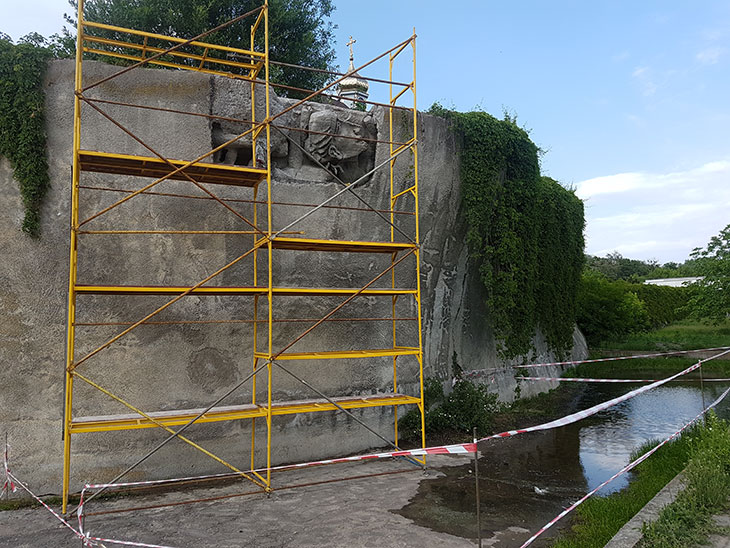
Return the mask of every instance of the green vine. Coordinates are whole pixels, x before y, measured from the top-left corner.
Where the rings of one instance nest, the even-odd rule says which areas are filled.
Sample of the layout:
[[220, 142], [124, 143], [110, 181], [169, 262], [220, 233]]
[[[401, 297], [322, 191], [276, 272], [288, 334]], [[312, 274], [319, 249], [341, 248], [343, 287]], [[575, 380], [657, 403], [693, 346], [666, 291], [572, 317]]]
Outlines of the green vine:
[[38, 35], [30, 35], [13, 44], [8, 37], [0, 34], [0, 154], [8, 159], [14, 171], [14, 177], [18, 181], [25, 210], [22, 230], [34, 238], [40, 236], [40, 212], [43, 199], [50, 185], [46, 155], [46, 138], [44, 124], [44, 95], [42, 84], [48, 60], [52, 57], [51, 51], [43, 46], [44, 40]]
[[574, 194], [552, 179], [540, 175], [539, 149], [509, 114], [501, 121], [482, 111], [459, 113], [435, 104], [429, 112], [451, 120], [461, 140], [461, 157], [462, 205], [467, 225], [467, 242], [487, 293], [487, 305], [502, 355], [508, 359], [530, 352], [536, 328], [540, 328], [550, 347], [563, 354], [571, 348], [576, 312], [576, 294], [584, 259], [584, 227], [583, 204]]

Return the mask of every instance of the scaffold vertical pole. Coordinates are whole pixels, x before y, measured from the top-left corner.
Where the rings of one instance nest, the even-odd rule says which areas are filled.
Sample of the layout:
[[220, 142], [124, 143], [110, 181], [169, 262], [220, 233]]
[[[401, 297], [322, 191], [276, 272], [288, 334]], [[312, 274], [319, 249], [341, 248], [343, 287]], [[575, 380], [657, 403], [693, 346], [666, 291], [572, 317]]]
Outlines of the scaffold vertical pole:
[[[252, 338], [253, 364], [253, 371], [255, 372], [258, 366], [258, 362], [259, 358], [256, 358], [258, 334], [258, 317], [259, 295], [255, 295], [253, 299], [253, 315]], [[254, 416], [251, 420], [250, 470], [255, 470], [255, 455], [256, 419]], [[258, 206], [257, 201], [259, 184], [254, 187], [253, 196], [253, 224], [258, 227]], [[253, 283], [254, 287], [258, 287], [258, 247], [253, 251]], [[257, 376], [254, 374], [252, 381], [252, 404], [256, 405]], [[253, 245], [255, 246], [258, 235], [254, 233], [252, 236], [253, 240]], [[252, 85], [252, 95], [253, 93], [253, 83]]]
[[[417, 113], [416, 68], [416, 31], [414, 26], [412, 40], [411, 40], [413, 55], [413, 79], [412, 83], [413, 105], [413, 143], [412, 147], [414, 167], [414, 185], [415, 237], [416, 246], [415, 251], [417, 293], [416, 300], [418, 324], [418, 345], [419, 351], [417, 357], [419, 364], [420, 398], [419, 408], [421, 415], [421, 429], [422, 447], [426, 448], [425, 417], [424, 394], [423, 350], [422, 327], [421, 294], [420, 259], [419, 205], [418, 190], [419, 172], [418, 168]], [[424, 455], [424, 464], [427, 459]]]
[[265, 109], [267, 192], [267, 227], [268, 277], [267, 281], [268, 287], [267, 295], [268, 299], [268, 340], [267, 361], [268, 375], [267, 398], [267, 458], [266, 485], [269, 490], [271, 486], [271, 448], [272, 426], [272, 371], [273, 365], [271, 359], [273, 355], [273, 271], [272, 220], [272, 179], [270, 133], [270, 87], [269, 83], [270, 75], [269, 44], [269, 4], [266, 0], [264, 7], [264, 17], [265, 39], [264, 50], [265, 56], [264, 60], [265, 80]]
[[[395, 200], [394, 176], [395, 158], [389, 164], [390, 200], [390, 241], [395, 242]], [[396, 309], [397, 299], [394, 295], [392, 298], [392, 340], [393, 348], [397, 347], [396, 327]], [[394, 139], [393, 122], [393, 109], [389, 107], [389, 147], [390, 157], [393, 156], [394, 148], [393, 143]], [[389, 94], [389, 104], [393, 106], [393, 86], [392, 82], [393, 64], [393, 57], [389, 56]], [[394, 441], [397, 446], [399, 437], [398, 432], [398, 406], [394, 406]], [[393, 368], [393, 392], [397, 394], [397, 356], [393, 356], [392, 360]], [[391, 269], [391, 287], [396, 288], [395, 269]], [[396, 259], [396, 253], [391, 254], [391, 265]]]
[[74, 125], [73, 136], [73, 159], [71, 195], [69, 277], [68, 294], [67, 323], [67, 338], [65, 374], [64, 416], [63, 431], [64, 453], [62, 488], [62, 513], [66, 514], [68, 502], [70, 477], [71, 443], [71, 427], [73, 400], [73, 380], [72, 365], [74, 361], [75, 347], [76, 296], [75, 290], [77, 274], [77, 264], [79, 209], [80, 160], [79, 156], [81, 135], [81, 101], [79, 94], [82, 89], [83, 30], [84, 20], [84, 0], [79, 0], [77, 15], [77, 36], [75, 66]]
[[478, 547], [482, 548], [481, 526], [480, 509], [480, 492], [479, 481], [478, 458], [478, 447], [477, 428], [473, 427], [473, 443], [475, 444], [474, 461], [475, 491], [476, 517], [477, 536], [478, 542]]

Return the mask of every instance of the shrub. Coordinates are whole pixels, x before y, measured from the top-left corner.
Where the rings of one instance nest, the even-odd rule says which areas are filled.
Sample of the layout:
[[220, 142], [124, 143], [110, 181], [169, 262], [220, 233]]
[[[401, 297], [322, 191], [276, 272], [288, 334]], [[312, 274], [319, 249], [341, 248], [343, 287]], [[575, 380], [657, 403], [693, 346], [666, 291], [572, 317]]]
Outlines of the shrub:
[[[474, 426], [480, 435], [488, 432], [492, 425], [492, 417], [500, 408], [496, 394], [489, 393], [486, 385], [473, 383], [467, 380], [459, 380], [454, 386], [450, 394], [445, 397], [441, 382], [433, 378], [429, 378], [424, 382], [425, 416], [426, 432], [430, 434], [441, 434], [452, 432], [471, 434]], [[401, 438], [405, 440], [417, 440], [421, 434], [419, 409], [411, 409], [400, 419], [398, 425]]]
[[690, 294], [688, 289], [638, 284], [634, 284], [621, 280], [612, 281], [594, 270], [584, 271], [578, 290], [578, 301], [577, 322], [590, 344], [596, 344], [609, 339], [621, 338], [631, 334], [661, 327], [686, 317], [686, 306]]

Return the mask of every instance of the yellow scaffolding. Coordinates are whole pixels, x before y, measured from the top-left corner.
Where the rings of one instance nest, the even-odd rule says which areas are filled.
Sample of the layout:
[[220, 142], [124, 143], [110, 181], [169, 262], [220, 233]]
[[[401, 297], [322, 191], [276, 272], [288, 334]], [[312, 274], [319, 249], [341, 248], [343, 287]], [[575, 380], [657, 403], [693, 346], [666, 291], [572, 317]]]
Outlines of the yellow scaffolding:
[[[415, 404], [420, 412], [422, 431], [421, 446], [425, 448], [421, 319], [420, 260], [418, 222], [418, 181], [415, 34], [357, 69], [388, 56], [389, 79], [372, 81], [388, 83], [390, 96], [388, 104], [365, 101], [388, 109], [389, 135], [389, 149], [389, 158], [369, 172], [389, 167], [390, 203], [387, 211], [330, 205], [331, 198], [320, 204], [282, 203], [272, 199], [271, 130], [303, 130], [275, 124], [277, 119], [330, 89], [348, 75], [342, 74], [317, 92], [270, 83], [268, 3], [189, 40], [117, 27], [84, 19], [84, 0], [79, 0], [75, 84], [68, 310], [64, 408], [63, 513], [67, 512], [73, 454], [71, 440], [73, 434], [160, 428], [170, 435], [158, 446], [111, 481], [119, 479], [174, 437], [196, 448], [226, 468], [258, 485], [264, 491], [271, 491], [272, 420], [274, 416], [357, 409], [376, 407], [394, 407], [395, 423], [392, 437], [385, 438], [357, 419], [360, 424], [394, 447], [398, 447], [398, 406]], [[147, 412], [88, 377], [88, 361], [142, 325], [213, 323], [205, 320], [155, 321], [156, 315], [190, 294], [247, 297], [253, 298], [253, 319], [237, 321], [251, 324], [253, 361], [251, 373], [206, 408]], [[120, 102], [93, 97], [86, 92], [136, 68], [151, 65], [206, 73], [250, 82], [251, 120], [233, 120], [250, 126], [246, 131], [192, 160], [168, 159], [102, 109], [105, 104], [217, 119], [212, 115]], [[235, 235], [252, 238], [252, 247], [194, 285], [100, 285], [78, 281], [79, 237], [104, 234], [126, 235], [157, 234]], [[166, 180], [185, 181], [202, 191], [205, 198], [219, 203], [246, 225], [244, 230], [91, 230], [86, 225], [139, 195], [197, 198], [201, 197], [152, 190]], [[324, 253], [358, 253], [390, 255], [390, 266], [359, 289], [327, 287], [284, 287], [274, 283], [274, 268], [278, 253], [285, 250]], [[392, 392], [363, 396], [328, 397], [286, 369], [282, 363], [291, 360], [326, 360], [392, 357], [393, 377]], [[375, 212], [390, 224], [390, 241], [333, 240], [302, 237], [303, 232], [291, 230], [299, 222], [322, 207]], [[392, 324], [392, 342], [384, 348], [359, 350], [290, 351], [294, 345], [326, 321], [387, 321]], [[250, 469], [229, 463], [182, 434], [192, 424], [251, 419]], [[78, 321], [77, 300], [85, 295], [167, 296], [171, 299], [137, 321], [121, 322]], [[143, 156], [82, 149], [82, 107], [94, 110], [151, 153]], [[281, 297], [345, 297], [342, 302], [321, 318], [276, 319], [274, 300]], [[129, 415], [77, 416], [74, 404], [74, 380], [82, 382], [129, 409]], [[332, 318], [337, 312], [360, 296], [391, 298], [392, 318]], [[322, 397], [310, 400], [274, 401], [273, 366], [277, 366]], [[221, 46], [203, 41], [213, 31], [251, 18], [249, 50]], [[127, 67], [84, 87], [82, 75], [84, 53], [126, 61]], [[77, 357], [77, 326], [120, 326], [124, 329], [91, 351]], [[252, 142], [251, 166], [223, 165], [203, 161], [245, 136]], [[154, 179], [136, 190], [82, 186], [83, 172]], [[206, 284], [247, 257], [253, 258], [251, 286], [215, 286]], [[125, 196], [81, 220], [80, 197], [90, 189], [123, 192]], [[418, 394], [399, 394], [398, 359], [403, 356], [415, 356], [418, 363]], [[272, 117], [270, 110], [270, 88], [274, 86], [304, 92], [306, 96]], [[279, 322], [305, 322], [311, 325], [284, 348], [274, 349], [274, 325]], [[408, 83], [393, 82], [394, 61], [410, 45], [413, 53], [413, 80]], [[283, 229], [273, 228], [273, 207], [307, 206], [310, 211]], [[395, 174], [396, 158], [408, 149], [413, 153], [413, 180], [406, 189], [399, 189]], [[415, 288], [397, 288], [395, 269], [412, 255], [415, 260]], [[412, 115], [412, 135], [406, 140], [395, 142], [394, 109]], [[401, 345], [396, 336], [396, 324], [403, 320], [417, 321], [418, 344]], [[266, 430], [266, 465], [255, 468], [256, 420], [263, 419]], [[251, 200], [223, 199], [208, 187], [217, 185], [251, 188]], [[252, 387], [250, 404], [221, 406], [222, 401], [250, 379]], [[399, 298], [412, 298], [417, 313], [415, 318], [399, 318], [395, 310]], [[396, 218], [405, 213], [415, 220], [415, 234], [402, 240]], [[256, 85], [264, 87], [265, 117], [257, 119]], [[235, 201], [251, 203], [254, 214], [248, 219], [230, 205]], [[257, 401], [257, 377], [266, 374], [266, 401]], [[266, 253], [266, 285], [260, 283], [259, 254]], [[265, 166], [257, 164], [257, 142], [266, 143]], [[413, 197], [413, 211], [397, 210], [398, 203], [408, 196]], [[334, 196], [353, 191], [357, 181], [347, 183], [334, 176], [344, 188]], [[397, 103], [410, 90], [413, 104], [407, 108]], [[375, 282], [390, 274], [390, 288], [374, 287]], [[265, 228], [259, 228], [259, 205], [266, 209]], [[265, 299], [266, 313], [260, 318], [261, 299]], [[259, 335], [265, 335], [266, 343], [259, 349]], [[259, 197], [264, 183], [265, 200]]]

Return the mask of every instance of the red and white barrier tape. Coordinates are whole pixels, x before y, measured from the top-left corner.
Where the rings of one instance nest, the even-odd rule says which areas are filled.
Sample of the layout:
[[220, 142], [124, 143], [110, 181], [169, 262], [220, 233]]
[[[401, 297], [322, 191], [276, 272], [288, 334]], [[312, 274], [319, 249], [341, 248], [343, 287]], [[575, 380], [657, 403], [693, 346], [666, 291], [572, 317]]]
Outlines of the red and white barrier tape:
[[126, 541], [92, 536], [86, 531], [84, 531], [83, 518], [84, 499], [86, 490], [86, 486], [81, 493], [79, 504], [76, 510], [79, 524], [79, 530], [83, 537], [92, 541], [111, 543], [114, 544], [140, 547], [147, 548], [173, 548], [173, 547], [154, 544], [143, 543], [134, 541]]
[[[477, 452], [477, 443], [486, 440], [510, 437], [529, 432], [551, 429], [564, 426], [578, 421], [623, 402], [647, 391], [662, 385], [697, 369], [705, 362], [730, 353], [730, 348], [721, 353], [696, 363], [682, 371], [664, 379], [653, 381], [649, 384], [631, 391], [621, 396], [596, 405], [592, 407], [552, 421], [523, 429], [508, 431], [488, 436], [471, 443], [457, 444], [416, 449], [384, 452], [329, 459], [257, 469], [248, 472], [257, 472], [298, 469], [312, 466], [396, 457], [421, 456], [432, 454], [465, 454]], [[189, 480], [228, 477], [234, 477], [239, 474], [228, 473], [194, 477], [108, 484], [87, 484], [82, 492], [81, 499], [77, 512], [80, 525], [82, 524], [84, 494], [87, 489], [101, 489], [163, 484]], [[93, 540], [135, 546], [154, 548], [171, 548], [147, 544], [85, 536]], [[730, 390], [730, 388], [708, 408], [712, 407], [721, 401]], [[627, 382], [622, 379], [602, 379], [605, 380]], [[524, 546], [539, 536], [540, 532]], [[559, 520], [564, 514], [554, 520]], [[585, 499], [581, 499], [576, 506]], [[549, 528], [551, 523], [543, 529]]]
[[175, 548], [170, 546], [164, 545], [141, 543], [142, 542], [126, 541], [118, 540], [99, 537], [93, 537], [89, 536], [88, 538], [93, 541], [101, 542], [105, 542], [114, 544], [147, 548]]
[[9, 447], [6, 441], [6, 444], [4, 450], [3, 462], [4, 466], [4, 482], [0, 494], [5, 494], [9, 490], [13, 493], [17, 491], [17, 488], [13, 481], [12, 482], [9, 466]]
[[[247, 473], [255, 472], [278, 471], [330, 464], [395, 457], [420, 456], [438, 454], [467, 454], [476, 452], [476, 443], [464, 443], [415, 449], [384, 452], [329, 459], [293, 464], [276, 466], [269, 468], [261, 468], [247, 471]], [[201, 479], [211, 479], [227, 477], [237, 477], [238, 473], [224, 473], [218, 474], [169, 479], [119, 483], [86, 484], [82, 493], [88, 489], [119, 488], [148, 485], [156, 485]]]
[[535, 431], [546, 430], [564, 426], [579, 421], [652, 389], [662, 385], [699, 368], [705, 362], [719, 357], [726, 354], [730, 353], [729, 349], [707, 359], [698, 361], [698, 362], [682, 371], [664, 379], [646, 385], [631, 391], [621, 396], [596, 405], [592, 407], [543, 424], [523, 429], [509, 431], [496, 434], [482, 438], [478, 441], [483, 441], [491, 439], [510, 437], [516, 435]]
[[566, 365], [570, 366], [589, 363], [596, 363], [634, 359], [670, 356], [700, 352], [706, 352], [730, 350], [730, 347], [717, 347], [711, 348], [655, 353], [636, 355], [580, 360], [556, 362], [539, 363], [535, 363], [523, 365], [515, 365], [508, 368], [473, 370], [463, 372], [462, 376], [466, 378], [475, 377], [492, 374], [496, 372], [509, 371], [512, 369], [531, 368], [553, 366], [562, 366]]
[[[699, 368], [702, 363], [723, 355], [730, 353], [730, 349], [705, 360], [701, 360], [684, 370], [667, 378], [652, 382], [652, 384], [639, 388], [621, 396], [579, 412], [572, 414], [550, 422], [522, 429], [503, 432], [482, 438], [477, 441], [509, 437], [524, 433], [555, 428], [576, 422], [615, 405], [677, 378]], [[477, 448], [476, 443], [465, 443], [452, 445], [438, 446], [419, 449], [384, 452], [323, 460], [251, 470], [247, 472], [277, 471], [295, 469], [321, 465], [405, 456], [422, 456], [430, 454], [463, 454], [476, 452]], [[157, 485], [174, 483], [183, 481], [229, 477], [237, 477], [237, 473], [224, 473], [218, 474], [159, 480], [140, 481], [136, 482], [87, 484], [84, 489], [120, 488], [149, 485]]]
[[33, 498], [46, 509], [58, 520], [66, 527], [74, 533], [77, 537], [81, 539], [85, 546], [96, 546], [85, 535], [76, 529], [34, 493], [22, 482], [10, 472], [7, 472], [8, 476], [15, 481], [15, 483], [30, 494], [32, 498]]
[[620, 470], [610, 478], [602, 483], [563, 511], [544, 526], [524, 543], [520, 548], [525, 548], [533, 542], [541, 535], [566, 515], [576, 508], [591, 496], [615, 479], [621, 475], [629, 471], [648, 458], [661, 447], [679, 435], [687, 428], [701, 418], [708, 411], [720, 403], [730, 392], [730, 387], [722, 393], [722, 395], [693, 419], [676, 432], [664, 440], [652, 449]]
[[[420, 456], [438, 454], [469, 454], [477, 451], [477, 443], [457, 444], [416, 449], [386, 452], [307, 462], [290, 465], [284, 465], [253, 470], [248, 472], [259, 472], [293, 469], [329, 464], [405, 456]], [[156, 485], [201, 479], [209, 479], [227, 477], [235, 477], [239, 474], [231, 473], [220, 474], [182, 478], [106, 484], [86, 484], [82, 491], [77, 513], [79, 524], [79, 529], [83, 531], [83, 521], [84, 499], [86, 490], [91, 489], [121, 488], [148, 485]], [[85, 537], [95, 541], [147, 548], [172, 548], [172, 547], [116, 540], [98, 537], [89, 536], [88, 532], [84, 532]]]
[[[617, 379], [595, 378], [580, 378], [558, 377], [529, 377], [519, 376], [514, 379], [529, 381], [558, 381], [577, 382], [600, 383], [646, 383], [657, 382], [656, 380], [644, 379]], [[704, 378], [703, 382], [730, 382], [730, 378]]]

